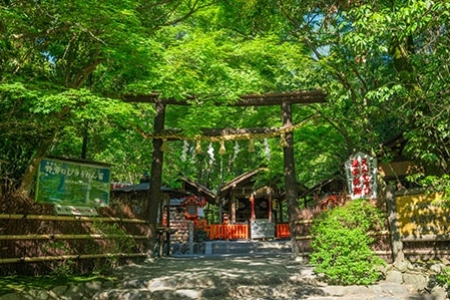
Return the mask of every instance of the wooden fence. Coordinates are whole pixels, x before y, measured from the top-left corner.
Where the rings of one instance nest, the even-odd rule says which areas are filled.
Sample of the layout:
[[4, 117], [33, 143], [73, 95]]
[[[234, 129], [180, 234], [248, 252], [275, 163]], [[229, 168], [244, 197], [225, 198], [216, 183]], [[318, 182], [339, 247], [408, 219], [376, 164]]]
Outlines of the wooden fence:
[[68, 269], [86, 272], [105, 267], [105, 259], [110, 267], [124, 259], [141, 259], [146, 257], [148, 242], [148, 225], [146, 221], [133, 218], [68, 216], [15, 214], [0, 214], [0, 275], [23, 274], [38, 274], [63, 271]]
[[[209, 240], [231, 240], [246, 239], [250, 239], [249, 225], [247, 223], [243, 224], [217, 224], [207, 225], [204, 229], [208, 234]], [[275, 225], [275, 237], [278, 239], [283, 239], [290, 237], [289, 223], [280, 223]]]
[[210, 240], [228, 240], [245, 239], [249, 239], [249, 228], [248, 224], [215, 224], [213, 225], [209, 225], [207, 230], [209, 231], [209, 236]]
[[420, 236], [416, 236], [402, 237], [403, 251], [404, 255], [411, 261], [422, 260], [429, 260], [447, 258], [445, 259], [450, 259], [450, 235], [422, 235]]
[[276, 237], [279, 239], [289, 238], [291, 237], [289, 224], [287, 223], [277, 223], [276, 226]]

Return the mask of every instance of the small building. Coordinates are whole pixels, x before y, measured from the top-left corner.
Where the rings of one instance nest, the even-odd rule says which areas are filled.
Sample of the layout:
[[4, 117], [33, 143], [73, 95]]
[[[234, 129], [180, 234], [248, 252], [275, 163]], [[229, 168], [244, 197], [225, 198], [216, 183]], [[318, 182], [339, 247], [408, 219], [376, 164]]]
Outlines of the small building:
[[[111, 196], [111, 201], [110, 205], [114, 206], [118, 206], [119, 209], [124, 210], [128, 209], [132, 211], [135, 216], [142, 219], [147, 219], [147, 210], [149, 198], [149, 191], [150, 185], [149, 178], [143, 177], [138, 184], [130, 185], [123, 185], [117, 188], [113, 188], [110, 192]], [[191, 195], [191, 194], [185, 191], [162, 186], [161, 189], [163, 199], [160, 199], [162, 204], [171, 199], [182, 199]], [[161, 206], [160, 216], [161, 215], [163, 206]]]
[[277, 235], [275, 229], [277, 220], [282, 219], [283, 191], [275, 185], [256, 186], [256, 179], [258, 174], [265, 171], [265, 168], [259, 168], [240, 175], [219, 188], [217, 193], [217, 197], [221, 206], [222, 224], [241, 224], [249, 227], [250, 234], [248, 235], [250, 239], [261, 238], [273, 238]]
[[200, 184], [181, 174], [180, 173], [180, 178], [182, 186], [181, 189], [193, 195], [197, 195], [194, 197], [186, 198], [184, 203], [181, 204], [185, 207], [186, 215], [188, 218], [192, 219], [195, 214], [203, 218], [210, 220], [215, 219], [209, 214], [213, 211], [206, 207], [219, 207], [215, 193], [203, 185]]
[[390, 159], [379, 159], [378, 166], [378, 172], [383, 180], [386, 182], [396, 182], [398, 189], [407, 189], [417, 187], [407, 180], [407, 176], [413, 175], [424, 171], [418, 165], [404, 154], [404, 151], [407, 141], [403, 134], [399, 134], [383, 143], [383, 150], [385, 154], [385, 157], [390, 157]]
[[[186, 242], [189, 237], [189, 224], [192, 223], [195, 228], [203, 227], [206, 223], [204, 211], [204, 208], [207, 203], [215, 203], [216, 197], [210, 190], [203, 186], [194, 182], [188, 178], [181, 175], [182, 186], [179, 190], [167, 187], [161, 187], [162, 197], [160, 200], [158, 219], [159, 226], [161, 230], [166, 230], [170, 228], [172, 232], [171, 239], [173, 241]], [[139, 184], [131, 185], [121, 185], [116, 188], [111, 189], [111, 204], [117, 206], [120, 211], [131, 210], [136, 217], [144, 219], [148, 219], [146, 215], [149, 198], [149, 191], [150, 185], [149, 178], [143, 177]]]
[[349, 198], [347, 190], [347, 183], [343, 175], [336, 173], [335, 175], [317, 184], [311, 188], [306, 189], [299, 193], [299, 197], [303, 202], [303, 209], [300, 210], [298, 219], [303, 220], [307, 220], [311, 219], [322, 211], [344, 204]]
[[217, 193], [217, 198], [222, 207], [223, 222], [234, 223], [239, 223], [246, 222], [257, 219], [265, 219], [272, 221], [274, 217], [272, 211], [281, 205], [281, 192], [278, 188], [270, 186], [265, 186], [257, 188], [255, 185], [256, 176], [262, 172], [264, 172], [264, 168], [259, 168], [245, 173], [237, 177], [220, 187]]

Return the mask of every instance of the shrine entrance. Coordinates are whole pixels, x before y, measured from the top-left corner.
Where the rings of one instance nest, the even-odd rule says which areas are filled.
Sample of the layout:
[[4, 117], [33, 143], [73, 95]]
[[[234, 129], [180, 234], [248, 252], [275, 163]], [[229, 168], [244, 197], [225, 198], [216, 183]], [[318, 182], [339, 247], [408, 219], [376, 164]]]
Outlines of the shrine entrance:
[[[272, 93], [260, 95], [249, 95], [241, 96], [239, 100], [233, 103], [227, 104], [230, 106], [258, 106], [277, 105], [282, 107], [282, 127], [276, 128], [220, 129], [215, 128], [211, 129], [204, 129], [202, 133], [204, 137], [216, 137], [218, 141], [226, 140], [248, 139], [249, 135], [263, 134], [272, 137], [280, 137], [283, 148], [285, 195], [288, 207], [289, 221], [289, 225], [291, 233], [293, 255], [298, 255], [298, 249], [295, 242], [297, 234], [296, 222], [299, 209], [293, 144], [293, 131], [298, 128], [304, 125], [311, 117], [298, 124], [293, 124], [292, 117], [292, 105], [297, 104], [301, 104], [324, 103], [326, 95], [321, 91], [316, 90], [312, 91], [283, 93]], [[142, 136], [153, 140], [153, 147], [150, 190], [149, 196], [150, 200], [161, 199], [160, 191], [160, 187], [162, 183], [163, 147], [164, 142], [169, 139], [187, 139], [181, 135], [177, 135], [164, 129], [165, 117], [165, 110], [167, 105], [191, 105], [186, 101], [178, 101], [174, 99], [160, 99], [157, 93], [148, 95], [126, 96], [125, 100], [131, 102], [138, 102], [151, 103], [155, 104], [154, 133], [149, 133], [141, 132]], [[150, 201], [147, 210], [147, 215], [149, 219], [151, 232], [155, 232], [159, 201]], [[259, 210], [257, 214], [261, 214], [263, 210]], [[249, 218], [256, 217], [256, 211], [254, 211], [255, 215]]]

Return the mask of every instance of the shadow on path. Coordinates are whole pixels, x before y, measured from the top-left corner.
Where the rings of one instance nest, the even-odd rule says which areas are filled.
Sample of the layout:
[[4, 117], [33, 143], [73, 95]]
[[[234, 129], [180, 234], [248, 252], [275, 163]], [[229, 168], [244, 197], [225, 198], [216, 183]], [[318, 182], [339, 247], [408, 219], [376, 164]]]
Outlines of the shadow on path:
[[382, 299], [391, 300], [402, 299], [406, 300], [437, 299], [416, 294], [411, 287], [389, 283], [382, 283], [372, 286], [352, 286], [344, 287], [327, 285], [317, 281], [310, 266], [293, 260], [290, 255], [284, 255], [222, 256], [165, 257], [148, 261], [142, 264], [125, 266], [117, 270], [115, 275], [120, 278], [119, 284], [112, 289], [98, 293], [93, 299], [97, 300], [140, 299], [210, 299], [214, 300], [225, 299], [252, 299], [256, 300], [297, 299], [319, 300], [344, 299]]

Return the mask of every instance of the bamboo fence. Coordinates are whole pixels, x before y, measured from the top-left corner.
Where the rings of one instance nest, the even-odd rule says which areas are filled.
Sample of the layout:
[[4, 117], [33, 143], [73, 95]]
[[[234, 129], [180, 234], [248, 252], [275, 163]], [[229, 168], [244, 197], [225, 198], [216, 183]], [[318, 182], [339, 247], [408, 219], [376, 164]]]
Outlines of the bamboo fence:
[[15, 269], [14, 265], [26, 263], [39, 263], [63, 261], [97, 260], [102, 259], [143, 258], [147, 256], [148, 228], [148, 222], [144, 220], [135, 218], [103, 217], [69, 216], [13, 214], [0, 214], [0, 266], [4, 274], [9, 274], [11, 270]]

